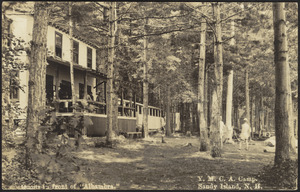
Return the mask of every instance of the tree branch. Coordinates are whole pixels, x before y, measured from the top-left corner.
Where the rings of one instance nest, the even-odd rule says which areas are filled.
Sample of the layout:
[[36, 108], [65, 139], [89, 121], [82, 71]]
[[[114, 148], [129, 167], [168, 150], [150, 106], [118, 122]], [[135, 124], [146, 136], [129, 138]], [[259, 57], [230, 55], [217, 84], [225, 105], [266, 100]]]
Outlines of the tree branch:
[[128, 37], [132, 39], [139, 38], [147, 36], [156, 36], [170, 33], [180, 31], [185, 31], [191, 29], [199, 28], [201, 26], [191, 26], [189, 27], [184, 29], [180, 28], [182, 29], [177, 29], [166, 31], [154, 33], [150, 33], [146, 35], [143, 35]]
[[[127, 20], [134, 21], [138, 20], [151, 19], [170, 19], [175, 18], [184, 17], [190, 14], [191, 14], [191, 12], [183, 15], [173, 16], [164, 16], [166, 17], [162, 16], [158, 17], [159, 16], [149, 16], [145, 17], [133, 18], [132, 17], [126, 18], [122, 18], [122, 20]], [[119, 18], [117, 21], [120, 20]]]

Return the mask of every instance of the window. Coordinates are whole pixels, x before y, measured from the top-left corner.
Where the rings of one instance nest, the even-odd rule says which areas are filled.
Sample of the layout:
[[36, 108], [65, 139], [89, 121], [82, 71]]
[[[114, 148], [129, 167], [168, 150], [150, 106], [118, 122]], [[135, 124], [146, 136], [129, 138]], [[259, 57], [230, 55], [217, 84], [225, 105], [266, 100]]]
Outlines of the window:
[[84, 84], [80, 83], [79, 84], [79, 99], [83, 99], [84, 97]]
[[70, 96], [72, 95], [71, 90], [71, 82], [63, 80], [62, 80], [60, 84], [59, 97], [61, 99], [69, 99], [73, 98]]
[[57, 32], [55, 32], [55, 56], [60, 57], [58, 58], [62, 58], [62, 34], [61, 34]]
[[14, 100], [18, 100], [19, 98], [19, 94], [18, 79], [19, 75], [18, 71], [13, 71], [11, 76], [10, 83], [10, 99]]
[[92, 49], [88, 47], [87, 48], [87, 66], [88, 68], [92, 68]]
[[53, 85], [53, 81], [54, 77], [50, 75], [46, 75], [46, 100], [48, 103], [53, 101], [54, 92]]
[[79, 50], [79, 43], [75, 41], [73, 41], [73, 62], [77, 64], [78, 64]]

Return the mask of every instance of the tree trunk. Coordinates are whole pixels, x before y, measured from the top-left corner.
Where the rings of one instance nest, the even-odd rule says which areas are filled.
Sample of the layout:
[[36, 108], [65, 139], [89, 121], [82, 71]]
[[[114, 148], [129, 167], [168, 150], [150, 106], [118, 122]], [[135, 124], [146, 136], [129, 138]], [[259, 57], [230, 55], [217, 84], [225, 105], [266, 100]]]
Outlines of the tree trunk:
[[279, 3], [275, 2], [277, 3], [273, 3], [274, 37], [274, 53], [276, 90], [275, 95], [275, 131], [276, 139], [275, 162], [276, 165], [280, 165], [286, 160], [290, 160], [290, 144], [291, 140], [290, 135], [290, 129], [292, 128], [290, 122], [290, 118], [292, 118], [291, 101], [291, 88], [289, 75], [288, 52], [287, 43], [286, 22], [285, 11], [284, 9], [285, 3]]
[[246, 110], [246, 117], [249, 123], [250, 117], [250, 106], [249, 91], [249, 81], [248, 74], [248, 70], [246, 67], [245, 74], [245, 94]]
[[227, 90], [226, 107], [226, 119], [227, 135], [227, 139], [229, 139], [228, 143], [229, 142], [232, 143], [233, 128], [232, 125], [232, 108], [233, 90], [233, 70], [230, 70], [228, 76], [228, 81], [227, 86], [228, 84]]
[[260, 132], [259, 117], [259, 98], [257, 97], [255, 97], [255, 132], [259, 134]]
[[[75, 92], [74, 80], [74, 76], [73, 57], [73, 26], [74, 22], [72, 18], [72, 2], [69, 2], [68, 5], [69, 26], [69, 31], [70, 49], [70, 74], [71, 90], [72, 108], [73, 117], [75, 115], [76, 107], [75, 108], [76, 103]], [[76, 144], [77, 149], [80, 149], [81, 147], [81, 140], [82, 134], [75, 130], [75, 134]]]
[[222, 109], [222, 85], [223, 67], [222, 44], [222, 36], [220, 18], [220, 4], [218, 3], [212, 3], [214, 16], [216, 33], [215, 44], [215, 51], [214, 74], [214, 80], [212, 94], [212, 116], [211, 114], [212, 119], [210, 131], [211, 132], [210, 136], [211, 152], [212, 157], [220, 157], [221, 155], [221, 147], [220, 124], [220, 117]]
[[264, 110], [263, 99], [264, 99], [262, 95], [261, 98], [260, 103], [259, 118], [259, 122], [260, 130], [259, 134], [261, 137], [261, 135], [264, 130]]
[[[233, 91], [233, 70], [230, 70], [228, 76], [227, 88], [226, 107], [226, 117], [227, 137], [229, 143], [233, 143], [232, 139], [233, 133], [232, 118], [232, 109]], [[231, 36], [232, 38], [230, 42], [230, 44], [233, 48], [235, 45], [235, 38], [234, 40], [235, 32], [235, 23], [233, 19], [231, 22]]]
[[76, 103], [75, 98], [75, 93], [74, 80], [74, 76], [73, 59], [73, 25], [72, 12], [72, 2], [69, 2], [68, 6], [69, 12], [69, 30], [70, 48], [70, 72], [71, 90], [71, 95], [73, 111], [74, 114], [75, 110], [74, 108]]
[[205, 19], [202, 19], [200, 33], [200, 55], [199, 59], [198, 86], [198, 97], [197, 110], [199, 123], [200, 139], [200, 151], [207, 151], [208, 149], [208, 141], [207, 124], [204, 107], [205, 105], [205, 77], [205, 62], [206, 44], [205, 46], [206, 38], [206, 24]]
[[187, 131], [191, 132], [192, 130], [192, 122], [191, 118], [192, 120], [191, 113], [191, 103], [185, 103], [186, 105], [186, 109], [185, 113], [187, 114], [186, 117], [186, 124], [185, 122], [186, 128], [185, 127], [186, 132], [184, 133], [187, 133]]
[[[115, 85], [114, 88], [114, 93], [112, 94], [113, 100], [113, 118], [112, 116], [113, 121], [111, 122], [113, 122], [112, 127], [113, 133], [113, 137], [114, 139], [115, 133], [117, 134], [119, 133], [118, 120], [119, 113], [118, 108], [119, 110], [118, 94], [116, 92], [117, 88], [118, 90], [118, 85]], [[114, 72], [116, 72], [116, 70], [114, 67]]]
[[110, 37], [109, 44], [109, 57], [108, 68], [108, 72], [107, 77], [108, 75], [107, 90], [107, 130], [106, 141], [107, 145], [111, 146], [113, 141], [113, 96], [114, 92], [113, 88], [114, 68], [114, 63], [115, 51], [114, 47], [115, 45], [116, 23], [116, 11], [115, 13], [116, 6], [116, 2], [111, 2], [110, 4], [109, 25], [109, 33]]
[[[148, 138], [149, 137], [148, 128], [148, 89], [149, 85], [148, 78], [148, 61], [147, 57], [148, 47], [148, 40], [147, 36], [144, 36], [144, 63], [143, 61], [144, 66], [144, 70], [143, 89], [143, 127], [143, 136], [144, 138]], [[148, 34], [147, 33], [148, 18], [145, 19], [144, 30], [144, 35]]]
[[[128, 92], [129, 90], [128, 96], [129, 94], [129, 107], [131, 108], [135, 107], [132, 102], [132, 90], [130, 86], [129, 88]], [[129, 110], [129, 116], [132, 117], [134, 116], [133, 113], [135, 111]]]
[[[207, 81], [206, 85], [207, 83], [207, 126], [210, 130], [211, 122], [211, 118], [212, 102], [212, 83], [210, 83]], [[208, 76], [208, 73], [207, 74]], [[208, 78], [207, 79], [208, 81]]]
[[253, 134], [254, 120], [254, 99], [255, 98], [251, 97], [251, 101], [250, 116], [250, 120], [251, 134], [251, 140], [253, 138]]
[[30, 60], [29, 71], [28, 94], [27, 119], [27, 128], [26, 162], [27, 166], [30, 166], [29, 163], [30, 154], [36, 152], [42, 153], [42, 143], [43, 143], [41, 130], [39, 130], [39, 126], [41, 122], [40, 119], [44, 117], [40, 113], [45, 107], [46, 92], [45, 94], [46, 71], [47, 61], [46, 62], [47, 54], [47, 44], [48, 14], [48, 10], [46, 2], [35, 2], [34, 9], [34, 19], [32, 40]]
[[166, 136], [170, 136], [171, 134], [170, 119], [170, 104], [171, 100], [170, 97], [170, 86], [168, 86], [167, 88], [167, 92], [166, 107]]
[[181, 105], [180, 110], [180, 122], [181, 120], [180, 128], [182, 133], [186, 132], [185, 131], [185, 113], [184, 109], [185, 107], [184, 103], [179, 104]]
[[[208, 71], [206, 69], [206, 65], [204, 69], [205, 71], [204, 75], [205, 73], [204, 88], [204, 113], [206, 121], [207, 129], [206, 131], [208, 132], [209, 123], [208, 110], [209, 99], [208, 94], [209, 96], [208, 80]], [[200, 122], [200, 120], [197, 121]], [[200, 126], [199, 124], [198, 126]]]
[[266, 107], [265, 112], [266, 112], [265, 119], [264, 123], [265, 121], [265, 128], [266, 132], [269, 132], [269, 111], [267, 107]]
[[[119, 81], [119, 70], [118, 61], [117, 63], [115, 59], [113, 65], [113, 95], [112, 93], [113, 101], [113, 115], [112, 119], [113, 125], [112, 130], [113, 128], [112, 136], [113, 134], [113, 139], [115, 139], [116, 133], [118, 135], [120, 131], [119, 128], [118, 115], [119, 117], [119, 101], [118, 103], [119, 95], [120, 84]], [[120, 30], [117, 29], [117, 22], [115, 22], [114, 29], [115, 35], [113, 35], [119, 39], [116, 40], [115, 38], [115, 42], [114, 46], [119, 46], [120, 40]], [[124, 101], [123, 94], [123, 88], [121, 92], [122, 102], [122, 110], [121, 115], [124, 116], [124, 109], [123, 105]], [[114, 12], [114, 20], [117, 20], [117, 5], [115, 5]]]

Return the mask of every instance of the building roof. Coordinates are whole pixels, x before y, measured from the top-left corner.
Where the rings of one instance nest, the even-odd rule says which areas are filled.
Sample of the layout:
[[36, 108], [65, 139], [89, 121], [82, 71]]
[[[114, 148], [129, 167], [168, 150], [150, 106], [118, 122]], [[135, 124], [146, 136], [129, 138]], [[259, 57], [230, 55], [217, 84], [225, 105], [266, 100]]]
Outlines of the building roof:
[[[92, 75], [97, 76], [102, 78], [107, 79], [107, 75], [103, 73], [97, 71], [93, 69], [84, 67], [78, 64], [73, 64], [74, 69], [80, 70], [81, 71], [85, 71]], [[47, 59], [48, 63], [49, 62], [60, 64], [65, 66], [70, 67], [70, 63], [69, 61], [65, 61], [54, 57], [52, 56], [48, 56]]]

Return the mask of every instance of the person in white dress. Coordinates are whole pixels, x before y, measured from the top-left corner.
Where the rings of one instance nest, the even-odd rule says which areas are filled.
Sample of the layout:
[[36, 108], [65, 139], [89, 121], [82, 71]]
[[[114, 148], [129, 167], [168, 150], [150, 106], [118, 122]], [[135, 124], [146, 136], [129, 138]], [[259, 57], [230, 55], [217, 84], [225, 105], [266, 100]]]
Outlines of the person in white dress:
[[239, 144], [239, 150], [241, 150], [243, 140], [244, 142], [245, 140], [246, 146], [246, 150], [248, 150], [248, 140], [250, 136], [250, 126], [249, 126], [247, 118], [244, 118], [244, 121], [242, 125], [242, 128], [240, 136], [240, 140], [241, 140]]
[[220, 132], [221, 146], [223, 146], [223, 137], [225, 130], [226, 132], [226, 127], [223, 121], [222, 120], [222, 116], [220, 116]]

